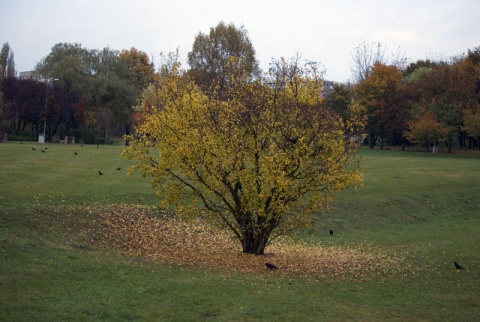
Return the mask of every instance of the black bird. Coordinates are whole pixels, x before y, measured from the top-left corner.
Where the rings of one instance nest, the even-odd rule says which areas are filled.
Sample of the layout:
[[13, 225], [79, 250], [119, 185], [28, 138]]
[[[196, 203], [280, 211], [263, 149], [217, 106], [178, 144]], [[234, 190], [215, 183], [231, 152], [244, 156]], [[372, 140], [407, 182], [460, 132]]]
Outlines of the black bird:
[[333, 233], [333, 230], [330, 230], [330, 235], [333, 235], [334, 231]]
[[32, 149], [32, 150], [36, 150], [33, 146]]
[[455, 267], [457, 270], [463, 269], [465, 269], [461, 266], [455, 261], [454, 263]]
[[42, 149], [41, 152], [44, 153], [46, 151]]
[[20, 143], [21, 144], [23, 144], [22, 140]]
[[265, 263], [266, 267], [270, 269], [271, 270], [275, 270], [279, 268], [273, 264], [269, 263]]
[[81, 147], [83, 147], [83, 144], [81, 144]]
[[119, 168], [118, 166], [117, 170], [121, 170], [120, 166]]
[[79, 155], [78, 154], [75, 150], [74, 153], [75, 155]]
[[47, 147], [43, 148], [46, 150], [47, 150]]
[[100, 170], [98, 171], [99, 175], [103, 175], [103, 174]]

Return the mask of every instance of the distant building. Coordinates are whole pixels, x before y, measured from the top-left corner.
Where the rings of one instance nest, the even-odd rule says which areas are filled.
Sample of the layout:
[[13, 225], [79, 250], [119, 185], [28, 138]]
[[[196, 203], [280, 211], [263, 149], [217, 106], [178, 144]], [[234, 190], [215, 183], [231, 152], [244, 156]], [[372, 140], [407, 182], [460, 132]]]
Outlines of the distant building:
[[19, 79], [32, 79], [40, 81], [44, 79], [43, 78], [36, 74], [35, 71], [25, 71], [23, 72], [19, 72]]
[[334, 86], [333, 86], [335, 82], [326, 80], [325, 79], [322, 93], [322, 97], [325, 99], [327, 98], [329, 94], [333, 92], [334, 88]]

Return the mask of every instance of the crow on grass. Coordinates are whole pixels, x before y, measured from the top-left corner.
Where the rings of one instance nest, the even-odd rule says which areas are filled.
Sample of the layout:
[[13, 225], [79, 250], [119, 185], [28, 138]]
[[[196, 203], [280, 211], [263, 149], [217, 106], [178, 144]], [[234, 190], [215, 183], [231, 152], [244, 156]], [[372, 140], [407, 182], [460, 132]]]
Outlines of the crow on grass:
[[79, 155], [78, 154], [75, 150], [74, 153], [75, 155]]
[[271, 270], [275, 270], [279, 268], [275, 265], [271, 263], [265, 263], [266, 267]]
[[41, 148], [41, 152], [44, 153], [46, 151], [42, 149]]
[[120, 166], [119, 168], [118, 166], [117, 170], [121, 170]]
[[103, 174], [100, 170], [99, 170], [98, 172], [101, 177]]
[[33, 150], [35, 151], [36, 150], [33, 146], [32, 149]]
[[334, 234], [333, 230], [330, 230], [330, 235], [333, 235]]
[[456, 269], [458, 270], [465, 269], [461, 266], [460, 266], [455, 260], [454, 264]]

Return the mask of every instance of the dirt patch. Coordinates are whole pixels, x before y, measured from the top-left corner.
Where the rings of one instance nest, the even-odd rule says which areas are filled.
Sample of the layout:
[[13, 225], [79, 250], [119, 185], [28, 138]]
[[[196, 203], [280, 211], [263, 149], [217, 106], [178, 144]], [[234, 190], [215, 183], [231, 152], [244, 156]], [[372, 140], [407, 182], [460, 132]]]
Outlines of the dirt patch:
[[272, 272], [282, 275], [305, 275], [321, 278], [334, 277], [355, 278], [386, 277], [405, 268], [403, 256], [396, 254], [387, 254], [386, 252], [368, 245], [360, 245], [356, 247], [311, 245], [304, 243], [283, 240], [268, 246], [265, 255], [261, 256], [242, 253], [239, 241], [227, 230], [213, 227], [198, 219], [191, 222], [185, 222], [164, 213], [152, 213], [147, 208], [122, 205], [113, 205], [106, 208], [94, 210], [96, 219], [88, 234], [92, 237], [92, 241], [104, 248], [112, 249], [128, 255], [139, 256], [152, 260], [211, 269], [251, 272], [270, 272], [264, 263], [271, 262], [280, 268]]

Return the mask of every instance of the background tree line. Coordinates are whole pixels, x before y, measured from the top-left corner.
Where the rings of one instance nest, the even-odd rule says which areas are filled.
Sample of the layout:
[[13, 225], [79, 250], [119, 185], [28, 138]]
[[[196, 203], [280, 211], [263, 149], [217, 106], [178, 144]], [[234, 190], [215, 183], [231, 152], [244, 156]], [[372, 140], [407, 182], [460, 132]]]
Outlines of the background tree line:
[[367, 144], [372, 148], [379, 144], [381, 149], [386, 144], [405, 147], [406, 144], [417, 143], [424, 145], [427, 150], [432, 146], [436, 151], [439, 142], [443, 142], [450, 153], [455, 145], [462, 147], [480, 148], [480, 47], [468, 50], [465, 54], [441, 61], [421, 60], [409, 64], [398, 54], [392, 55], [392, 59], [385, 58], [385, 47], [378, 43], [371, 45], [364, 44], [356, 48], [356, 52], [352, 56], [352, 71], [357, 84], [335, 84], [333, 93], [327, 97], [325, 104], [345, 117], [348, 105], [353, 100], [363, 108], [367, 120], [366, 124]]
[[[133, 109], [138, 98], [146, 86], [151, 83], [154, 77], [154, 67], [145, 53], [133, 48], [121, 52], [107, 48], [100, 50], [89, 50], [78, 44], [59, 43], [53, 47], [50, 54], [39, 62], [32, 74], [25, 78], [18, 78], [16, 72], [7, 72], [12, 70], [11, 63], [2, 68], [1, 90], [2, 94], [2, 128], [11, 134], [21, 135], [25, 139], [35, 140], [37, 135], [45, 131], [42, 125], [46, 124], [46, 138], [49, 142], [54, 135], [74, 135], [84, 143], [94, 143], [105, 142], [110, 135], [120, 136], [130, 131]], [[4, 48], [9, 48], [8, 44], [4, 44]]]
[[[32, 79], [19, 79], [15, 67], [13, 52], [7, 42], [2, 48], [0, 59], [0, 127], [3, 133], [31, 135], [32, 139], [44, 131], [42, 126], [47, 119], [47, 141], [55, 134], [74, 135], [86, 143], [104, 142], [111, 135], [121, 135], [129, 132], [135, 116], [135, 106], [142, 95], [149, 95], [148, 85], [158, 86], [159, 80], [167, 70], [168, 60], [156, 71], [147, 54], [134, 48], [119, 51], [108, 48], [89, 50], [78, 44], [59, 43], [54, 46], [50, 54], [38, 63]], [[351, 63], [353, 84], [334, 84], [332, 92], [324, 99], [324, 104], [338, 113], [347, 121], [349, 108], [353, 101], [363, 111], [366, 122], [367, 143], [371, 147], [378, 145], [382, 148], [385, 144], [403, 146], [413, 143], [422, 143], [427, 149], [441, 142], [451, 150], [455, 144], [461, 147], [480, 148], [480, 97], [480, 47], [469, 49], [467, 53], [447, 60], [420, 60], [409, 64], [400, 51], [387, 55], [385, 46], [380, 43], [367, 44], [363, 42], [353, 50]], [[248, 32], [243, 28], [221, 22], [208, 33], [199, 32], [195, 37], [192, 50], [188, 55], [189, 69], [183, 73], [192, 79], [206, 92], [215, 80], [220, 87], [228, 85], [231, 65], [226, 63], [229, 57], [235, 57], [236, 68], [245, 72], [253, 80], [263, 74], [256, 59], [254, 47], [248, 40]]]

